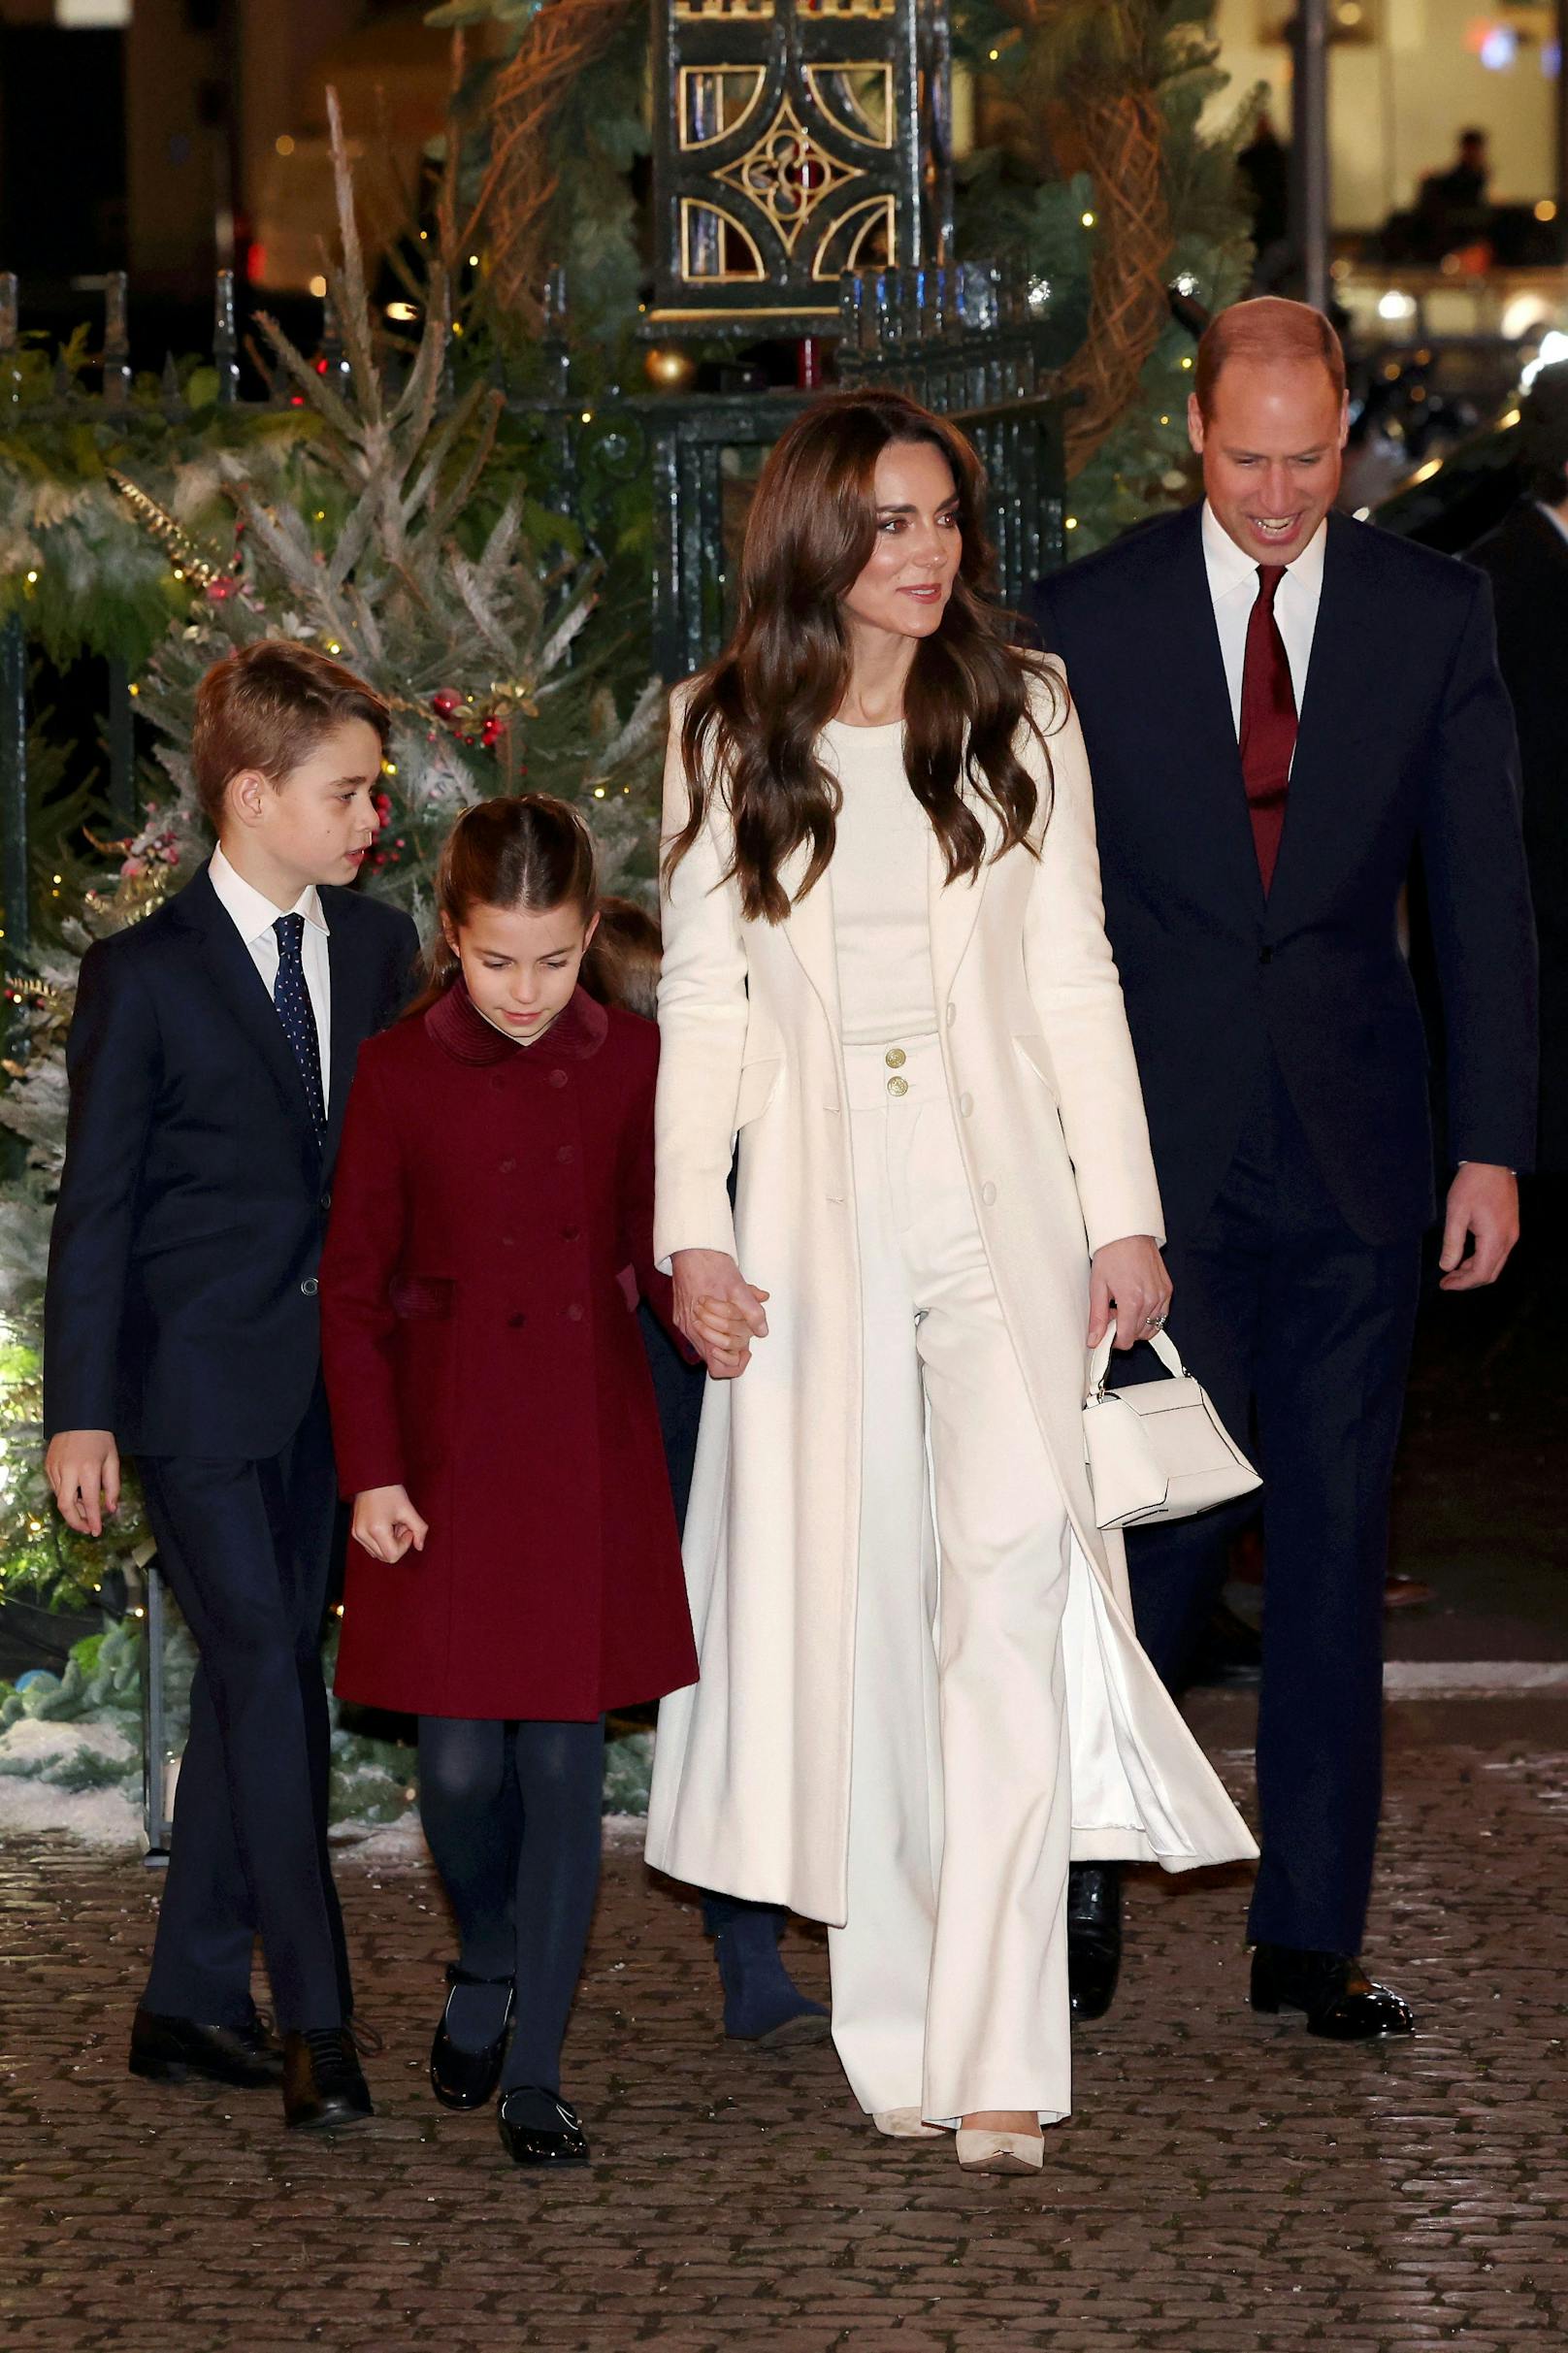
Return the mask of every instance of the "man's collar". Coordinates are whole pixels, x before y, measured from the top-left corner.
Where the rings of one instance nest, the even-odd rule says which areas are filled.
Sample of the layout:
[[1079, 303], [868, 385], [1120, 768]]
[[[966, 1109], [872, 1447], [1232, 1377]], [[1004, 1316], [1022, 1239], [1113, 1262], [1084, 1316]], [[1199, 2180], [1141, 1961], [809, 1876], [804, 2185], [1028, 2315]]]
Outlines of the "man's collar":
[[[219, 846], [213, 849], [209, 871], [213, 892], [247, 943], [273, 931], [281, 911], [239, 873]], [[307, 922], [324, 934], [331, 932], [315, 885], [308, 885], [290, 912], [300, 913]]]
[[[1212, 594], [1218, 600], [1246, 584], [1250, 593], [1257, 593], [1258, 565], [1229, 537], [1206, 499], [1202, 505], [1201, 529], [1204, 558]], [[1325, 516], [1304, 550], [1284, 568], [1291, 579], [1315, 598], [1321, 593], [1328, 524]]]

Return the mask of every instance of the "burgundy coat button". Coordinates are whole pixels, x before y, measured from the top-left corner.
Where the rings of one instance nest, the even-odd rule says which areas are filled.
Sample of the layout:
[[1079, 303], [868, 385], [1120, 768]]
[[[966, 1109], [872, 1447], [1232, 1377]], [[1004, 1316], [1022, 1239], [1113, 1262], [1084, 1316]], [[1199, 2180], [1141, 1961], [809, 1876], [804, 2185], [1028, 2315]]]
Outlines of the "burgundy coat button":
[[562, 1236], [563, 1240], [570, 1243], [577, 1240], [580, 1236], [581, 1227], [576, 1225], [569, 1225], [562, 1229]]
[[567, 1312], [569, 1320], [579, 1323], [583, 1317], [583, 1308], [579, 1302], [573, 1301], [568, 1305]]
[[559, 1089], [566, 1087], [569, 1082], [566, 1070], [557, 1067], [550, 1072], [549, 1082], [552, 1087]]
[[514, 1171], [517, 1163], [514, 1158], [508, 1156], [500, 1162], [500, 1173], [508, 1174]]

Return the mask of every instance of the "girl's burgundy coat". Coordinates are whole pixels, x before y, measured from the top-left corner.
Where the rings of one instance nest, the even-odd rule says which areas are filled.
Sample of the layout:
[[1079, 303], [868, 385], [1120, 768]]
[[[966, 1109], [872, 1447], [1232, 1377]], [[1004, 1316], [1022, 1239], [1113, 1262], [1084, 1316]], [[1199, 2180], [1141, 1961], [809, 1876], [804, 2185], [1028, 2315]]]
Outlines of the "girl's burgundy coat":
[[320, 1276], [324, 1366], [343, 1493], [401, 1483], [430, 1526], [424, 1551], [384, 1565], [350, 1542], [336, 1688], [344, 1698], [394, 1710], [450, 1717], [581, 1719], [694, 1682], [697, 1666], [652, 1387], [635, 1310], [638, 1288], [668, 1316], [669, 1283], [652, 1269], [653, 1109], [659, 1036], [648, 1021], [599, 1005], [580, 990], [537, 1045], [515, 1046], [480, 1018], [459, 983], [440, 1001], [362, 1048], [348, 1106]]

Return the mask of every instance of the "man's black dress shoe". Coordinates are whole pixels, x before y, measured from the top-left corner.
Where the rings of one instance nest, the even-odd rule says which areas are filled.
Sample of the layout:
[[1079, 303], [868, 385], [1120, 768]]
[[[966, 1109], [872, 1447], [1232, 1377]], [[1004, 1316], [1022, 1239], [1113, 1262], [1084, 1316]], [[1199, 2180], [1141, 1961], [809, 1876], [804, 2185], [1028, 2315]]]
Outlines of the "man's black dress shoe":
[[1350, 2042], [1405, 2036], [1415, 2032], [1414, 2012], [1399, 1995], [1367, 1977], [1359, 1960], [1353, 1956], [1262, 1944], [1254, 1947], [1250, 2001], [1255, 2011], [1273, 2015], [1283, 2007], [1304, 2010], [1308, 2033], [1324, 2038]]
[[1122, 1951], [1122, 1888], [1120, 1865], [1112, 1863], [1084, 1863], [1069, 1866], [1067, 1901], [1068, 1978], [1071, 2016], [1084, 2021], [1098, 2019], [1109, 2010], [1117, 1988]]
[[207, 2025], [140, 2009], [135, 2012], [128, 2064], [131, 2074], [150, 2080], [179, 2083], [195, 2076], [240, 2088], [275, 2086], [282, 2079], [283, 2062], [279, 2045], [255, 2012], [243, 2026]]
[[498, 2117], [501, 2141], [514, 2163], [524, 2166], [557, 2166], [587, 2165], [590, 2149], [577, 2112], [557, 2095], [536, 2086], [517, 2086], [506, 2092], [500, 2103]]
[[285, 2123], [295, 2129], [330, 2129], [372, 2116], [374, 2109], [351, 2034], [344, 2028], [291, 2031], [283, 2037], [283, 2100]]
[[493, 1986], [507, 1988], [504, 2013], [497, 2038], [474, 2051], [454, 2042], [447, 2026], [453, 1998], [450, 1992], [433, 2042], [429, 2070], [432, 2088], [438, 2100], [453, 2109], [471, 2109], [486, 2105], [495, 2093], [509, 2039], [515, 2001], [513, 1977], [481, 1977], [449, 1963], [444, 1974], [449, 1988]]

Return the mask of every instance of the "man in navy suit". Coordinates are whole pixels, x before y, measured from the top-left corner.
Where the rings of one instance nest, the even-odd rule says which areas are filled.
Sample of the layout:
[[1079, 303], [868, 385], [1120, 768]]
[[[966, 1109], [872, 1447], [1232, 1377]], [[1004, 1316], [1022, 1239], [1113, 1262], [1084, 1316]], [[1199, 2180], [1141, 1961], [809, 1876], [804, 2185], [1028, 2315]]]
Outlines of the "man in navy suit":
[[[200, 1650], [171, 1854], [148, 1983], [132, 2031], [131, 2071], [159, 2081], [197, 2075], [247, 2087], [280, 2080], [290, 2125], [334, 2126], [372, 2112], [352, 2036], [350, 1976], [327, 1848], [328, 1716], [319, 1652], [338, 1490], [319, 1361], [317, 1270], [338, 1140], [358, 1049], [406, 1000], [418, 943], [409, 920], [349, 889], [376, 833], [387, 708], [362, 681], [307, 646], [264, 640], [215, 665], [199, 689], [191, 768], [219, 846], [185, 888], [140, 923], [87, 950], [68, 1046], [71, 1114], [47, 1291], [45, 1375], [48, 1471], [64, 1518], [94, 1536], [118, 1503], [121, 1447], [136, 1454], [158, 1555]], [[280, 2051], [252, 2008], [249, 1972], [259, 1931], [283, 2043]]]
[[[1380, 1803], [1382, 1602], [1390, 1484], [1419, 1288], [1421, 1235], [1436, 1215], [1424, 1031], [1399, 940], [1401, 890], [1420, 858], [1443, 996], [1451, 1167], [1440, 1258], [1446, 1291], [1493, 1282], [1518, 1235], [1518, 1182], [1535, 1140], [1534, 950], [1509, 701], [1496, 666], [1489, 585], [1476, 571], [1332, 512], [1348, 422], [1343, 356], [1329, 322], [1306, 306], [1263, 298], [1221, 313], [1200, 344], [1189, 421], [1206, 499], [1040, 583], [1033, 605], [1040, 637], [1064, 660], [1094, 771], [1108, 930], [1122, 974], [1165, 1207], [1179, 1345], [1235, 1436], [1258, 1447], [1264, 1488], [1265, 1592], [1258, 1762], [1262, 1854], [1249, 1922], [1255, 2009], [1304, 2010], [1310, 2031], [1341, 2041], [1411, 2031], [1409, 2007], [1359, 1966]], [[1138, 1632], [1167, 1682], [1175, 1683], [1223, 1580], [1230, 1518], [1223, 1511], [1134, 1535], [1127, 1549]], [[1081, 2014], [1109, 2005], [1120, 1940], [1115, 1877], [1092, 1869], [1074, 1876]]]

